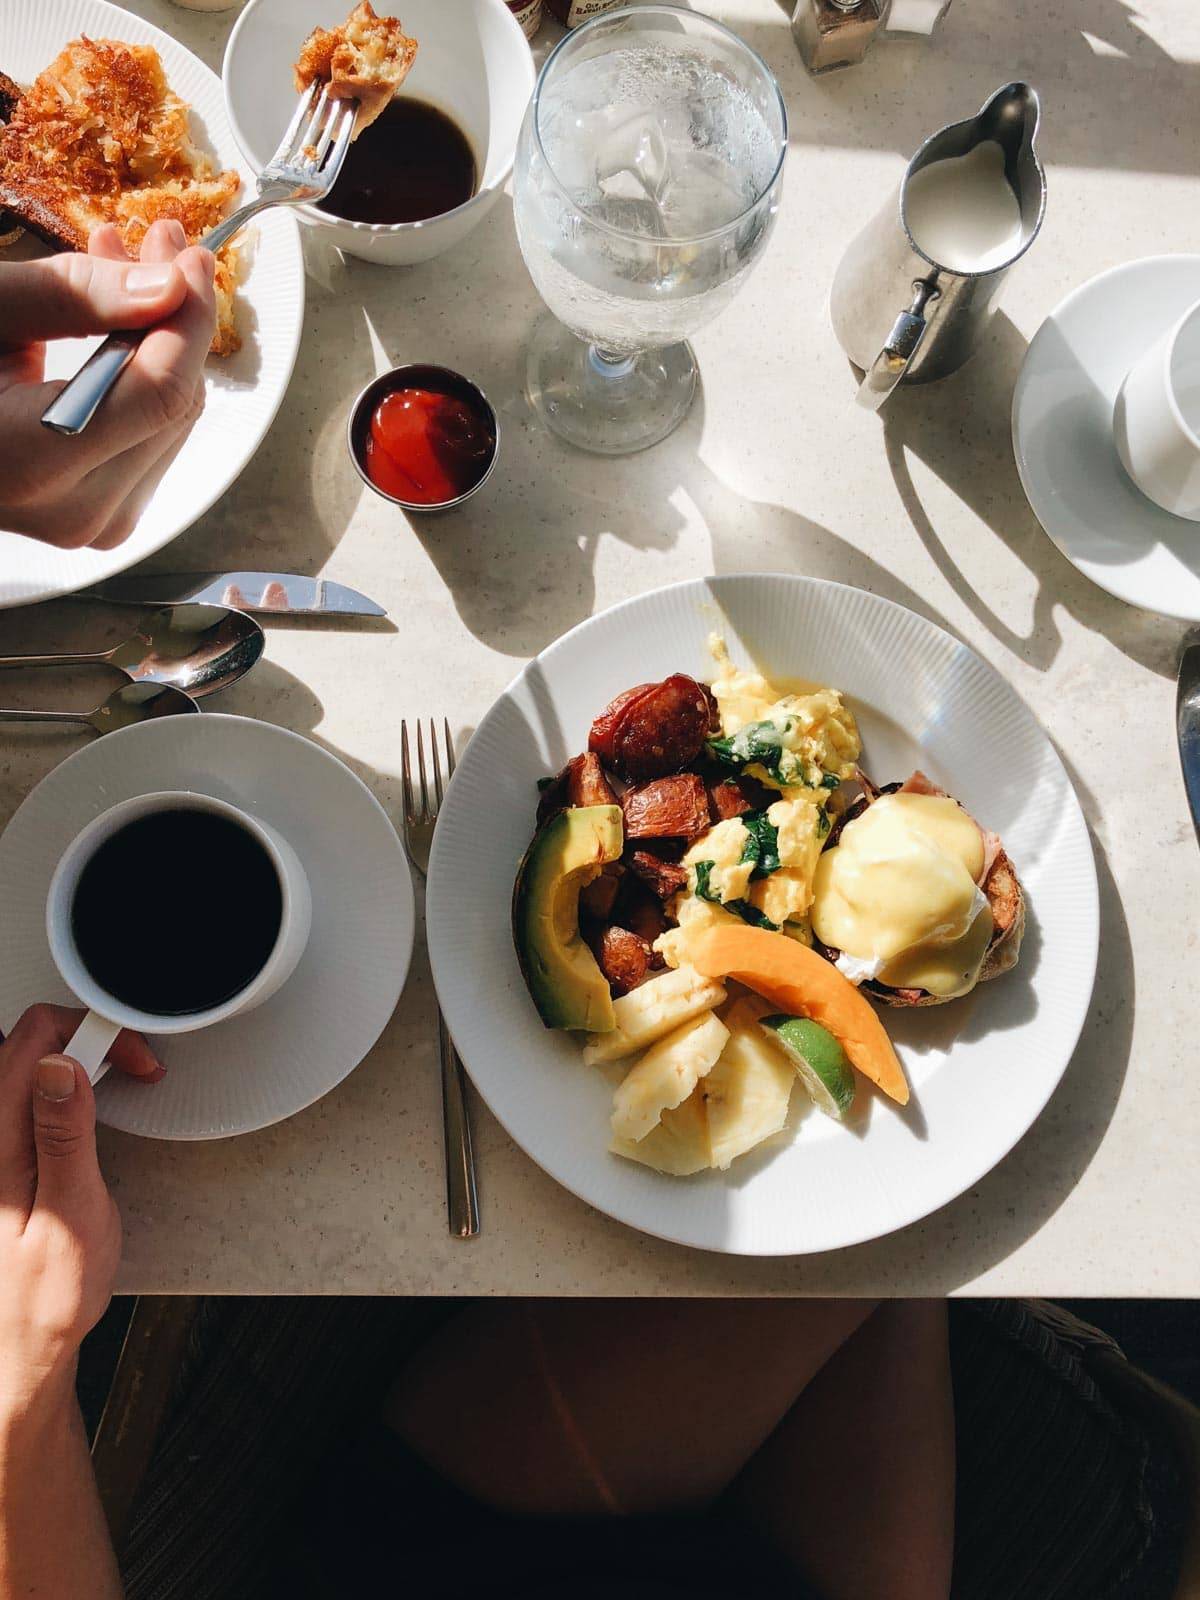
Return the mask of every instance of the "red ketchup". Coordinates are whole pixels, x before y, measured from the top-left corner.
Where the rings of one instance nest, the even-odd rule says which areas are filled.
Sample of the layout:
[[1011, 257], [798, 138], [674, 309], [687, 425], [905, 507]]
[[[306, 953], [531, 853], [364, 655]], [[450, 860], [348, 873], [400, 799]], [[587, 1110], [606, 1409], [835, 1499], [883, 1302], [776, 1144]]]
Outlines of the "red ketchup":
[[459, 396], [418, 387], [404, 387], [387, 394], [374, 410], [365, 442], [365, 469], [372, 483], [384, 493], [411, 504], [439, 505], [456, 499], [474, 487], [488, 471], [497, 443], [492, 418]]

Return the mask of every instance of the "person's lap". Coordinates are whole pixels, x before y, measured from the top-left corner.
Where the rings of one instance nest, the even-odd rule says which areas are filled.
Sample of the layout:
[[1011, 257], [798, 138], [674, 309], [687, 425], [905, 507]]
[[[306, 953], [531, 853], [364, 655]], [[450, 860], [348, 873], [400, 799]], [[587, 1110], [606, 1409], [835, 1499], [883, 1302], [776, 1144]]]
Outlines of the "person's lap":
[[944, 1305], [775, 1300], [747, 1302], [522, 1302], [471, 1308], [410, 1363], [389, 1395], [384, 1417], [410, 1448], [446, 1481], [492, 1510], [532, 1518], [593, 1517], [611, 1519], [697, 1514], [716, 1507], [781, 1556], [794, 1574], [812, 1577], [828, 1600], [886, 1591], [891, 1600], [932, 1600], [949, 1593], [953, 1540], [954, 1435]]

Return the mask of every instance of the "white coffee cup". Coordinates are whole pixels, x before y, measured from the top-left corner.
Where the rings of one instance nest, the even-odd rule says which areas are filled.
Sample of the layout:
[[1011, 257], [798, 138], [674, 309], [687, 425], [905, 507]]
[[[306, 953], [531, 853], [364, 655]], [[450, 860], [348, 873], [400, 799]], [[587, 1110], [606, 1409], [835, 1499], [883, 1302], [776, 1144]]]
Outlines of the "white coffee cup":
[[[307, 944], [311, 922], [311, 897], [308, 881], [300, 861], [287, 841], [274, 828], [223, 800], [187, 791], [161, 791], [131, 798], [107, 810], [86, 826], [67, 847], [51, 880], [47, 898], [46, 927], [51, 954], [65, 983], [89, 1010], [64, 1052], [80, 1063], [94, 1084], [107, 1071], [106, 1055], [120, 1030], [126, 1028], [144, 1033], [171, 1034], [198, 1030], [254, 1008], [276, 992], [293, 972]], [[208, 1009], [184, 1014], [157, 1014], [124, 1004], [98, 983], [80, 956], [72, 930], [72, 902], [83, 869], [103, 843], [131, 822], [156, 812], [187, 809], [219, 815], [239, 824], [260, 845], [274, 866], [281, 892], [280, 926], [274, 945], [261, 968], [236, 995]], [[231, 915], [238, 914], [237, 883], [228, 884]], [[187, 864], [182, 861], [169, 870], [186, 876]], [[136, 952], [129, 952], [130, 962], [136, 962]]]
[[1196, 301], [1127, 373], [1114, 408], [1114, 440], [1123, 466], [1140, 491], [1166, 511], [1186, 519], [1200, 521], [1200, 301]]

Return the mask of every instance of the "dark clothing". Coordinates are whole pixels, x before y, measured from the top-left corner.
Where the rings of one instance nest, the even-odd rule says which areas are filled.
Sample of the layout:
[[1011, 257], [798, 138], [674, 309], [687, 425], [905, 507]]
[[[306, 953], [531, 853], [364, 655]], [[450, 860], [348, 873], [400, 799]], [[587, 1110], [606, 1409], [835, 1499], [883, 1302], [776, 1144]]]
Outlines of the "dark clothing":
[[[815, 1599], [722, 1506], [701, 1517], [533, 1522], [489, 1512], [438, 1479], [371, 1417], [391, 1375], [454, 1308], [427, 1302], [336, 1300], [211, 1301], [204, 1317], [171, 1425], [163, 1438], [122, 1563], [130, 1600], [467, 1600], [682, 1600], [686, 1597]], [[951, 1345], [958, 1441], [954, 1600], [1170, 1600], [1177, 1580], [1184, 1516], [1182, 1477], [1172, 1441], [1125, 1406], [1107, 1364], [1119, 1358], [1050, 1309], [1019, 1302], [952, 1302]], [[830, 1509], [835, 1514], [839, 1486], [830, 1485]]]

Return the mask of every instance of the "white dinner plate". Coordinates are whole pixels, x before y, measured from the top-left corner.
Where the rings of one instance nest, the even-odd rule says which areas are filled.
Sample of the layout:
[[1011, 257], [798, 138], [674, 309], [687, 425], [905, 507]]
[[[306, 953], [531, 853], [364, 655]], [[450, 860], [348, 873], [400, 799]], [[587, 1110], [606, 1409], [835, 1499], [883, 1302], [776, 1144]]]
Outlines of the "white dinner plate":
[[[688, 1245], [743, 1254], [796, 1254], [847, 1246], [909, 1224], [965, 1191], [1010, 1150], [1040, 1113], [1068, 1065], [1087, 1011], [1097, 960], [1098, 908], [1095, 868], [1084, 819], [1061, 761], [1026, 707], [1005, 681], [970, 650], [925, 619], [871, 593], [797, 576], [749, 575], [686, 582], [636, 598], [582, 624], [531, 661], [482, 720], [451, 782], [435, 835], [426, 900], [429, 947], [438, 994], [452, 1036], [479, 1091], [513, 1138], [557, 1180], [592, 1205], [637, 1228]], [[579, 1037], [544, 1029], [524, 988], [512, 945], [509, 917], [514, 875], [533, 830], [537, 780], [585, 747], [591, 721], [612, 697], [634, 683], [680, 671], [711, 679], [707, 635], [722, 629], [736, 661], [757, 663], [770, 679], [812, 679], [842, 689], [861, 723], [865, 769], [880, 783], [905, 777], [918, 765], [1001, 835], [1027, 890], [1029, 926], [1017, 969], [946, 1006], [883, 1015], [913, 1087], [913, 1102], [904, 1113], [872, 1094], [864, 1120], [853, 1131], [813, 1112], [802, 1117], [793, 1137], [736, 1161], [730, 1171], [675, 1180], [607, 1153], [612, 1086], [580, 1060]]]
[[[259, 216], [243, 236], [248, 267], [238, 293], [238, 323], [244, 346], [233, 357], [208, 359], [206, 409], [154, 492], [130, 537], [114, 551], [60, 550], [0, 528], [0, 607], [21, 605], [79, 589], [121, 571], [157, 551], [194, 522], [230, 486], [255, 453], [276, 414], [292, 374], [304, 319], [304, 268], [297, 223], [283, 209]], [[156, 47], [171, 88], [191, 105], [193, 137], [226, 167], [238, 169], [243, 181], [243, 198], [254, 193], [254, 174], [241, 156], [229, 126], [219, 78], [194, 55], [160, 29], [105, 0], [5, 0], [0, 7], [0, 68], [20, 83], [30, 83], [68, 42], [82, 34]], [[48, 348], [47, 377], [69, 377], [98, 340], [58, 341]]]
[[[312, 893], [312, 925], [308, 945], [295, 972], [277, 993], [253, 1011], [200, 1031], [154, 1041], [169, 1073], [159, 1084], [146, 1087], [111, 1071], [96, 1089], [100, 1120], [134, 1134], [167, 1139], [208, 1139], [255, 1130], [298, 1112], [341, 1082], [372, 1047], [392, 1014], [405, 982], [413, 945], [414, 907], [410, 875], [400, 842], [383, 809], [365, 785], [339, 759], [299, 734], [251, 719], [207, 713], [156, 720], [99, 738], [56, 767], [27, 797], [0, 838], [0, 904], [3, 908], [5, 955], [0, 965], [0, 1027], [7, 1031], [30, 1002], [73, 1000], [51, 961], [45, 929], [46, 896], [53, 870], [68, 843], [96, 814], [125, 799], [163, 789], [186, 789], [220, 798], [261, 817], [288, 840], [304, 865]], [[162, 904], [148, 908], [147, 936], [169, 939], [171, 919], [187, 915], [188, 896], [218, 892], [227, 898], [231, 918], [239, 914], [237, 885], [192, 883], [186, 861], [164, 862]]]
[[1200, 621], [1200, 529], [1194, 521], [1174, 516], [1143, 495], [1123, 469], [1113, 438], [1113, 407], [1125, 376], [1138, 359], [1200, 296], [1200, 255], [1166, 255], [1131, 262], [1098, 275], [1069, 294], [1042, 324], [1030, 344], [1014, 390], [1012, 425], [1015, 455], [1026, 497], [1047, 534], [1078, 570], [1116, 597], [1145, 609], [1190, 621]]

